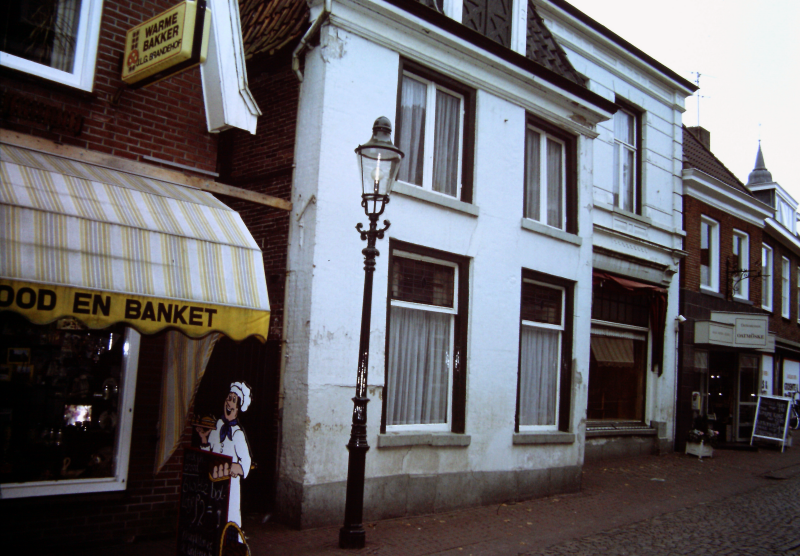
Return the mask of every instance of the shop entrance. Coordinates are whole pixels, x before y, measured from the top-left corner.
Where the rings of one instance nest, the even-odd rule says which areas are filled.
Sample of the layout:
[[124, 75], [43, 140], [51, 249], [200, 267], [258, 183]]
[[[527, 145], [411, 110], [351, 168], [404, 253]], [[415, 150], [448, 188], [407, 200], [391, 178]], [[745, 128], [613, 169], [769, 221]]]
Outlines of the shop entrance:
[[758, 399], [759, 371], [760, 356], [752, 354], [742, 354], [734, 352], [711, 352], [709, 356], [708, 391], [708, 414], [711, 421], [715, 423], [714, 427], [720, 434], [721, 440], [727, 442], [744, 442], [750, 439]]
[[272, 511], [275, 498], [277, 454], [279, 438], [278, 421], [278, 404], [280, 345], [279, 341], [271, 340], [263, 344], [252, 337], [238, 343], [222, 336], [215, 346], [195, 397], [195, 413], [202, 416], [209, 414], [220, 417], [231, 382], [244, 381], [251, 387], [252, 401], [247, 411], [241, 414], [241, 425], [246, 434], [253, 462], [257, 465], [242, 482], [241, 493], [241, 509], [243, 513], [267, 513]]

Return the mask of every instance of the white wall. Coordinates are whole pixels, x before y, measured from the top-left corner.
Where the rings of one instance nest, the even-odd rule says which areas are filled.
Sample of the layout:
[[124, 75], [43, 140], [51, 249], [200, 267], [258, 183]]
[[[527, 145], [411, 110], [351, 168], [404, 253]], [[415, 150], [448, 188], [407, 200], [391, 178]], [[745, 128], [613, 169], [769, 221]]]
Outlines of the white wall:
[[[353, 228], [357, 222], [367, 222], [359, 203], [360, 187], [352, 149], [369, 138], [374, 118], [384, 115], [395, 121], [400, 50], [420, 53], [416, 59], [435, 60], [436, 69], [478, 88], [477, 98], [474, 200], [478, 216], [395, 193], [384, 216], [393, 223], [385, 239], [378, 242], [379, 255], [374, 278], [370, 362], [367, 477], [376, 477], [406, 473], [423, 474], [578, 466], [582, 461], [581, 440], [568, 445], [520, 446], [512, 445], [517, 389], [521, 271], [525, 268], [576, 281], [573, 352], [574, 392], [561, 393], [575, 398], [569, 429], [578, 433], [585, 415], [591, 287], [591, 229], [592, 141], [579, 139], [579, 241], [569, 242], [522, 229], [525, 117], [528, 106], [580, 130], [570, 117], [577, 110], [598, 120], [598, 113], [525, 83], [504, 69], [482, 64], [475, 70], [456, 49], [435, 50], [426, 35], [403, 35], [401, 48], [391, 49], [343, 28], [359, 28], [354, 21], [324, 26], [320, 46], [307, 53], [301, 96], [294, 203], [298, 213], [312, 193], [317, 199], [300, 221], [293, 217], [289, 266], [298, 296], [291, 298], [287, 310], [290, 347], [286, 364], [286, 411], [303, 411], [284, 424], [282, 475], [308, 485], [344, 481], [355, 383], [364, 274], [361, 250], [365, 245]], [[389, 237], [471, 258], [466, 431], [472, 442], [467, 448], [378, 448], [384, 372]], [[371, 34], [391, 37], [393, 29], [372, 20]], [[304, 246], [297, 244], [302, 233]]]

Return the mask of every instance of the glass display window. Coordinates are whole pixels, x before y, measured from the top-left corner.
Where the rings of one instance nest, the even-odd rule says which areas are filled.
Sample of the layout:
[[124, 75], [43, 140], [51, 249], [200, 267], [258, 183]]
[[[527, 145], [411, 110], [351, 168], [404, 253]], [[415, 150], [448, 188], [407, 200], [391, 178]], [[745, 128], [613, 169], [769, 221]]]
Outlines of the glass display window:
[[0, 486], [3, 498], [124, 489], [127, 472], [139, 338], [138, 333], [121, 325], [93, 331], [74, 318], [63, 318], [47, 325], [33, 325], [22, 316], [4, 311], [0, 316]]

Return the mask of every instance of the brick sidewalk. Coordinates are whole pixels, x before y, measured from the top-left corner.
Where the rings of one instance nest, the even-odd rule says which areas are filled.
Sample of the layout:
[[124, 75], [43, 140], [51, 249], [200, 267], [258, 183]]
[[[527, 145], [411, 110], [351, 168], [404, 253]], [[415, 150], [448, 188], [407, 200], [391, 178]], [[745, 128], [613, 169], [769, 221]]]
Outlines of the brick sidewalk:
[[[713, 458], [700, 460], [681, 454], [674, 454], [595, 462], [584, 466], [581, 493], [550, 497], [508, 505], [490, 506], [432, 515], [367, 523], [367, 545], [361, 551], [338, 550], [338, 527], [296, 531], [271, 522], [265, 524], [245, 519], [245, 527], [253, 555], [375, 555], [388, 556], [457, 555], [464, 556], [513, 555], [541, 550], [556, 544], [585, 537], [683, 509], [716, 502], [766, 486], [777, 480], [800, 476], [800, 446], [782, 452], [766, 448], [757, 452], [716, 450]], [[111, 547], [93, 553], [120, 556], [165, 556], [174, 554], [174, 540], [166, 540]]]

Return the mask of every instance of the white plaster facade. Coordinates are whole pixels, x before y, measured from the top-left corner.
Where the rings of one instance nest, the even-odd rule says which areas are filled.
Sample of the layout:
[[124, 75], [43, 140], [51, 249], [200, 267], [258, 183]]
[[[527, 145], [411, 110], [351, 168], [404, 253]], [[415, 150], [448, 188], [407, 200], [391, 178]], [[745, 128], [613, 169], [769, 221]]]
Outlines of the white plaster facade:
[[[695, 90], [689, 83], [623, 41], [616, 39], [597, 24], [588, 24], [584, 16], [571, 13], [558, 2], [534, 1], [539, 12], [578, 72], [588, 77], [590, 89], [609, 100], [628, 103], [638, 109], [641, 121], [641, 209], [639, 213], [626, 211], [613, 203], [614, 120], [602, 122], [597, 127], [598, 135], [593, 147], [593, 201], [592, 205], [594, 268], [667, 288], [668, 298], [662, 374], [652, 363], [647, 373], [645, 423], [657, 424], [659, 443], [668, 450], [674, 440], [674, 417], [677, 374], [675, 320], [678, 315], [679, 284], [677, 278], [678, 263], [683, 256], [682, 185], [682, 114], [685, 109], [685, 98]], [[587, 441], [587, 453], [602, 457], [613, 439], [611, 433], [599, 433]]]
[[[637, 68], [634, 76], [612, 71], [574, 49], [568, 52], [578, 70], [593, 79], [589, 87], [613, 102], [613, 90], [623, 90], [647, 111], [647, 197], [645, 214], [640, 217], [613, 210], [603, 201], [609, 182], [608, 152], [611, 112], [386, 2], [369, 0], [313, 1], [311, 18], [323, 17], [318, 45], [305, 51], [298, 120], [285, 315], [284, 401], [278, 498], [280, 507], [300, 526], [340, 523], [343, 514], [352, 403], [355, 386], [363, 285], [363, 244], [353, 226], [367, 220], [359, 204], [360, 187], [353, 148], [369, 139], [373, 121], [380, 115], [396, 120], [400, 59], [408, 59], [476, 89], [473, 198], [471, 204], [399, 183], [383, 217], [393, 222], [384, 240], [380, 240], [374, 283], [369, 368], [368, 443], [364, 516], [366, 520], [520, 499], [578, 489], [584, 456], [584, 430], [590, 346], [593, 252], [597, 245], [620, 254], [619, 262], [637, 270], [636, 277], [669, 285], [669, 323], [677, 314], [677, 281], [669, 282], [681, 248], [681, 110], [686, 91]], [[392, 239], [469, 258], [469, 302], [464, 433], [417, 431], [380, 434], [385, 375], [389, 246]], [[570, 378], [568, 423], [562, 423], [562, 430], [535, 434], [514, 433], [520, 344], [520, 297], [523, 268], [575, 283]], [[530, 113], [574, 136], [577, 148], [577, 233], [568, 233], [522, 218], [526, 118]], [[675, 382], [674, 337], [668, 333], [662, 377], [649, 382], [647, 419], [671, 424]], [[527, 2], [516, 2], [512, 42], [523, 55]], [[621, 56], [611, 48], [608, 57]]]

